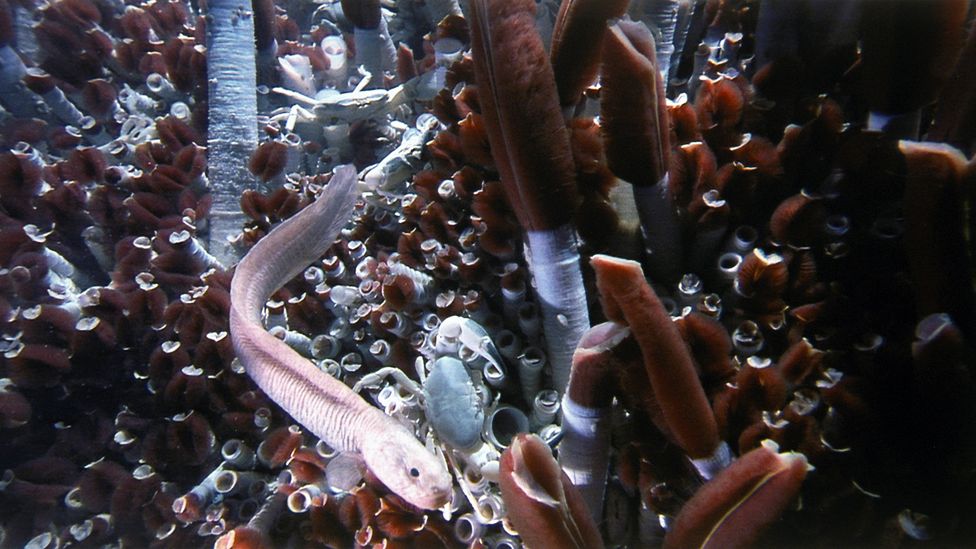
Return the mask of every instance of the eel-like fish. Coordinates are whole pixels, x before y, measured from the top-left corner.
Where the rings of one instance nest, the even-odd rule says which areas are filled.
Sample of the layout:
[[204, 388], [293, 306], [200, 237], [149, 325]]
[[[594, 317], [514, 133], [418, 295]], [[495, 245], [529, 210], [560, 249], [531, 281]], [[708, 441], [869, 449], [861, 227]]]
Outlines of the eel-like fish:
[[360, 452], [370, 470], [392, 491], [418, 507], [433, 509], [445, 505], [452, 491], [452, 480], [443, 462], [434, 456], [406, 427], [365, 401], [344, 384], [318, 369], [311, 363], [264, 329], [261, 318], [262, 309], [272, 293], [318, 258], [328, 249], [350, 217], [355, 203], [357, 173], [351, 165], [339, 167], [314, 203], [273, 230], [250, 250], [237, 266], [231, 285], [230, 331], [235, 351], [249, 375], [262, 390], [297, 421], [336, 450]]

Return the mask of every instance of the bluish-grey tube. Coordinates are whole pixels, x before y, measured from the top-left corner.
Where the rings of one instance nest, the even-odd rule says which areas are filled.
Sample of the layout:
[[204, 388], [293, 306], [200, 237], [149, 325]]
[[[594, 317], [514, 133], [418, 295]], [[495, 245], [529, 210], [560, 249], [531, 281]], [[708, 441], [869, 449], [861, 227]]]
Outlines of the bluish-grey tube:
[[671, 58], [675, 50], [675, 33], [678, 16], [679, 6], [679, 0], [643, 0], [631, 4], [631, 13], [637, 19], [645, 23], [652, 31], [654, 35], [658, 68], [665, 83], [669, 80]]
[[65, 123], [76, 127], [82, 124], [84, 115], [67, 98], [63, 92], [59, 87], [56, 86], [41, 96], [45, 103], [50, 107], [52, 114]]
[[22, 80], [26, 72], [26, 68], [15, 50], [8, 45], [3, 45], [0, 49], [0, 104], [14, 116], [22, 118], [30, 118], [39, 114], [38, 105], [40, 99], [36, 94], [26, 87]]
[[209, 5], [207, 37], [209, 92], [208, 171], [213, 199], [209, 248], [212, 254], [224, 265], [231, 265], [237, 262], [239, 254], [230, 241], [239, 233], [246, 218], [239, 208], [240, 194], [246, 189], [256, 187], [256, 181], [247, 169], [250, 154], [257, 146], [257, 116], [255, 55], [253, 19], [241, 15], [250, 11], [250, 3], [237, 0], [210, 0]]

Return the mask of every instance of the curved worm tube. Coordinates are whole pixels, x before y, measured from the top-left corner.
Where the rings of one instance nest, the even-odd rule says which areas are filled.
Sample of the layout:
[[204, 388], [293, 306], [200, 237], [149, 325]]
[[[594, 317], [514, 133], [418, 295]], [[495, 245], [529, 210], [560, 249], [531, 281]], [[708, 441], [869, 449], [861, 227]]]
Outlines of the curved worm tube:
[[504, 453], [501, 460], [500, 485], [503, 499], [508, 510], [508, 517], [520, 534], [526, 546], [539, 549], [552, 548], [603, 548], [602, 539], [579, 494], [559, 467], [549, 448], [538, 436], [521, 434], [516, 437], [512, 444]]
[[237, 267], [231, 286], [230, 330], [235, 350], [249, 375], [268, 395], [296, 420], [336, 450], [361, 452], [368, 468], [390, 489], [414, 505], [425, 508], [437, 508], [447, 502], [451, 492], [451, 479], [443, 463], [432, 455], [404, 426], [367, 403], [344, 384], [320, 370], [262, 327], [261, 312], [264, 304], [273, 292], [316, 260], [332, 243], [351, 215], [355, 199], [356, 171], [349, 165], [339, 167], [316, 202], [277, 228], [255, 245]]
[[731, 458], [728, 447], [719, 438], [717, 424], [697, 375], [690, 352], [682, 340], [680, 333], [659, 299], [644, 278], [638, 262], [596, 254], [591, 260], [597, 279], [597, 284], [605, 314], [609, 319], [639, 328], [634, 334], [643, 355], [644, 365], [656, 399], [666, 422], [678, 444], [682, 447], [702, 476], [708, 479], [727, 465]]
[[751, 547], [766, 528], [771, 525], [796, 498], [808, 471], [812, 469], [803, 455], [798, 453], [778, 453], [778, 445], [766, 439], [761, 446], [746, 454], [698, 491], [685, 505], [665, 538], [664, 548], [695, 547]]
[[614, 347], [631, 333], [628, 327], [615, 323], [610, 322], [597, 325], [586, 332], [574, 354], [573, 365], [568, 388], [562, 402], [562, 429], [563, 437], [558, 449], [558, 460], [563, 470], [582, 496], [594, 521], [598, 521], [603, 514], [604, 497], [609, 463], [611, 404], [612, 395], [608, 389], [612, 378], [611, 354]]

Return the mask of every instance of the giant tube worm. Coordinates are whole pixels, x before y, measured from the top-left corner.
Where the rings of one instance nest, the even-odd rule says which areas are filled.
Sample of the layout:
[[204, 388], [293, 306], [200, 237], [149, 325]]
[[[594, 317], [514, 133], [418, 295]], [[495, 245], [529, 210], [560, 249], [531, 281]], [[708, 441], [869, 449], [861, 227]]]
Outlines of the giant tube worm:
[[316, 202], [277, 228], [253, 247], [237, 267], [231, 287], [230, 330], [236, 352], [249, 375], [269, 396], [294, 418], [336, 450], [361, 452], [367, 466], [387, 487], [414, 505], [424, 508], [438, 508], [446, 502], [451, 493], [451, 479], [442, 462], [429, 453], [406, 427], [363, 400], [344, 384], [317, 368], [263, 328], [261, 324], [261, 310], [272, 293], [315, 260], [331, 245], [351, 214], [355, 198], [356, 171], [351, 165], [339, 168]]
[[797, 496], [807, 473], [811, 469], [802, 453], [778, 453], [778, 446], [771, 441], [764, 441], [762, 445], [743, 456], [702, 488], [685, 504], [665, 538], [665, 548], [697, 547], [747, 547], [753, 545], [765, 529], [778, 519]]
[[561, 394], [567, 385], [574, 348], [589, 324], [575, 232], [570, 222], [578, 202], [574, 182], [574, 170], [568, 134], [559, 107], [554, 77], [534, 25], [534, 3], [530, 1], [503, 2], [495, 0], [472, 1], [472, 54], [484, 121], [494, 159], [506, 192], [527, 237], [526, 255], [535, 281], [535, 290], [541, 304], [548, 355], [553, 371], [554, 386]]
[[640, 347], [649, 380], [665, 421], [673, 436], [704, 478], [709, 478], [728, 465], [731, 458], [728, 446], [720, 440], [716, 422], [699, 379], [690, 353], [674, 323], [657, 296], [645, 280], [640, 265], [636, 262], [597, 254], [590, 260], [595, 271], [604, 311], [608, 319], [635, 327], [634, 335]]
[[669, 186], [667, 174], [670, 156], [670, 132], [662, 78], [656, 65], [654, 40], [644, 24], [622, 21], [610, 27], [605, 36], [602, 73], [601, 114], [608, 164], [615, 175], [633, 185], [634, 197], [645, 242], [648, 269], [656, 282], [676, 282], [681, 270], [681, 235], [677, 212]]
[[566, 476], [561, 471], [548, 446], [536, 435], [519, 434], [503, 454], [500, 465], [500, 485], [510, 520], [527, 546], [535, 549], [556, 548], [596, 548], [603, 547], [602, 539], [581, 498]]
[[562, 440], [559, 445], [558, 460], [563, 470], [580, 493], [595, 521], [599, 521], [602, 516], [610, 453], [610, 418], [612, 395], [610, 389], [612, 382], [612, 349], [630, 334], [630, 329], [620, 324], [608, 322], [593, 327], [585, 333], [574, 354], [572, 370], [568, 387], [562, 401]]
[[238, 257], [231, 242], [245, 222], [245, 215], [240, 211], [239, 200], [243, 191], [254, 186], [254, 179], [247, 170], [249, 156], [257, 145], [257, 112], [254, 34], [253, 19], [240, 13], [240, 3], [233, 0], [211, 0], [208, 4], [207, 45], [207, 60], [209, 87], [208, 100], [208, 176], [212, 186], [213, 205], [210, 214], [210, 238], [209, 249], [214, 256], [225, 265], [233, 264]]
[[974, 335], [976, 298], [973, 291], [963, 226], [964, 222], [962, 180], [966, 167], [966, 159], [958, 150], [943, 144], [901, 141], [898, 148], [904, 154], [907, 169], [904, 201], [906, 258], [912, 278], [918, 314], [922, 316], [945, 311], [970, 336]]
[[607, 20], [623, 15], [627, 8], [628, 0], [567, 0], [562, 2], [554, 25], [550, 56], [561, 106], [571, 114], [586, 88], [592, 84], [597, 77], [600, 53]]

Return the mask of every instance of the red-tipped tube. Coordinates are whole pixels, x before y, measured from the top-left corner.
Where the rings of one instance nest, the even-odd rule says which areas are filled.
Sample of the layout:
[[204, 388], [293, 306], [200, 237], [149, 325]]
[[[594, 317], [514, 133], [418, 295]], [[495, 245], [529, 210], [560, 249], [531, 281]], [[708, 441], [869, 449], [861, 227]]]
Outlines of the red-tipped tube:
[[808, 471], [812, 469], [803, 455], [798, 453], [778, 453], [778, 446], [768, 439], [759, 447], [746, 454], [702, 488], [685, 504], [665, 539], [664, 548], [735, 548], [752, 546], [766, 528], [776, 521], [797, 496]]
[[645, 279], [638, 262], [597, 254], [591, 260], [597, 279], [597, 285], [605, 313], [609, 319], [631, 326], [642, 353], [645, 367], [662, 414], [676, 441], [691, 459], [703, 477], [710, 478], [730, 462], [729, 448], [719, 438], [717, 425], [702, 386], [698, 378], [691, 355], [670, 315]]
[[623, 325], [612, 322], [606, 322], [590, 328], [584, 335], [574, 354], [569, 385], [562, 401], [562, 440], [559, 446], [558, 457], [561, 467], [584, 499], [594, 520], [598, 522], [602, 518], [610, 448], [610, 407], [612, 399], [613, 349], [630, 334], [630, 329]]
[[537, 435], [519, 434], [503, 454], [500, 463], [500, 484], [503, 499], [508, 509], [508, 517], [528, 547], [537, 549], [602, 548], [603, 544], [599, 532], [579, 494], [560, 469], [549, 448]]

